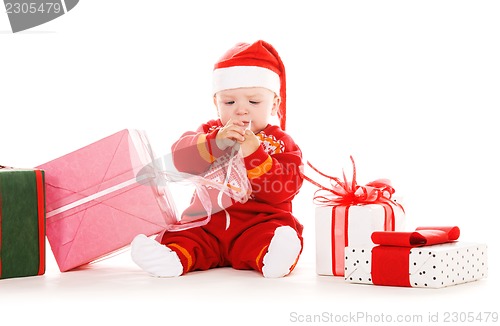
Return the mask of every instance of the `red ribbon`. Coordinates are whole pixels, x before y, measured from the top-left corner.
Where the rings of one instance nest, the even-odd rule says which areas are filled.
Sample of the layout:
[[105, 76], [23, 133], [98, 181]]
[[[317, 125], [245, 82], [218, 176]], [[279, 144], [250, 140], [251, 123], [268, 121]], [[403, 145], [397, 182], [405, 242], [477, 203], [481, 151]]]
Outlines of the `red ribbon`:
[[37, 275], [43, 275], [45, 272], [45, 255], [46, 251], [45, 246], [45, 196], [44, 189], [45, 191], [44, 178], [44, 173], [40, 170], [35, 170], [36, 180], [37, 195], [38, 211], [37, 209], [38, 217], [38, 226], [39, 252], [39, 267]]
[[390, 202], [402, 208], [398, 203], [393, 202], [391, 198], [395, 191], [391, 184], [390, 180], [386, 179], [378, 179], [369, 183], [364, 186], [358, 185], [356, 179], [356, 169], [353, 157], [350, 157], [353, 167], [353, 174], [352, 181], [348, 182], [343, 171], [343, 181], [336, 177], [327, 175], [321, 172], [309, 162], [306, 163], [315, 171], [322, 176], [328, 178], [330, 182], [331, 188], [325, 187], [303, 174], [303, 178], [320, 188], [315, 193], [314, 202], [318, 204], [335, 205], [347, 205], [366, 204], [386, 202]]
[[353, 205], [378, 204], [384, 206], [385, 216], [384, 230], [390, 231], [394, 231], [394, 211], [392, 205], [398, 206], [404, 211], [403, 207], [398, 203], [395, 202], [390, 198], [395, 191], [388, 179], [378, 179], [363, 186], [357, 185], [356, 174], [356, 169], [353, 157], [350, 156], [353, 167], [353, 174], [352, 181], [348, 182], [343, 171], [343, 182], [341, 179], [324, 174], [317, 169], [309, 162], [306, 163], [320, 175], [329, 179], [331, 188], [325, 187], [303, 174], [304, 179], [315, 185], [319, 188], [315, 193], [313, 201], [318, 204], [335, 206], [332, 210], [332, 274], [340, 276], [344, 275], [344, 249], [348, 244], [348, 208]]
[[377, 285], [402, 286], [410, 287], [409, 261], [410, 251], [412, 247], [426, 246], [451, 242], [457, 240], [460, 234], [460, 229], [456, 226], [447, 226], [443, 227], [419, 227], [413, 232], [392, 232], [378, 231], [372, 233], [372, 241], [379, 246], [372, 248], [372, 261], [371, 270], [372, 282]]

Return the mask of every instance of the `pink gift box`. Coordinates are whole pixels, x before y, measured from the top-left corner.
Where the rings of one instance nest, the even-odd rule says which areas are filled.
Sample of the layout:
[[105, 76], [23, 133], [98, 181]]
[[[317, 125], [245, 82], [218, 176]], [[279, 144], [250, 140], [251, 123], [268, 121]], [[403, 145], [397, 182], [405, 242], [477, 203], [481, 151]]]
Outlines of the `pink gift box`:
[[[37, 168], [45, 170], [46, 192], [46, 234], [59, 269], [63, 272], [97, 260], [128, 246], [135, 236], [141, 233], [150, 236], [161, 232], [168, 226], [176, 223], [175, 207], [169, 202], [168, 189], [159, 186], [154, 174], [144, 174], [144, 168], [150, 166], [154, 159], [146, 134], [142, 131], [126, 129], [63, 156], [41, 165]], [[142, 181], [136, 178], [140, 170]]]

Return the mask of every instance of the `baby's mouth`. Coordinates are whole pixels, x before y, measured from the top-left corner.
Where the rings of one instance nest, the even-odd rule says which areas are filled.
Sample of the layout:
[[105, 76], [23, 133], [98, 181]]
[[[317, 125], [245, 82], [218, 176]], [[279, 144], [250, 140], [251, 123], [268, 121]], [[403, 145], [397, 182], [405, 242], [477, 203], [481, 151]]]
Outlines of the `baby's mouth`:
[[249, 121], [242, 121], [242, 122], [244, 125], [245, 129], [251, 130], [251, 120]]

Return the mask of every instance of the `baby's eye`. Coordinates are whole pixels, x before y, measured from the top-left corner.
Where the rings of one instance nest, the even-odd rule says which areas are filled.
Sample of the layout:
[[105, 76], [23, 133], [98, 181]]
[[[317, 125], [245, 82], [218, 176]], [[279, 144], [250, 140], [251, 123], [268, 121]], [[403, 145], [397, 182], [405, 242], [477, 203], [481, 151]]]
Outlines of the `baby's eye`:
[[260, 103], [259, 101], [249, 101], [250, 103], [256, 105]]
[[229, 105], [235, 104], [234, 103], [234, 101], [227, 101], [225, 102], [224, 103], [224, 104]]

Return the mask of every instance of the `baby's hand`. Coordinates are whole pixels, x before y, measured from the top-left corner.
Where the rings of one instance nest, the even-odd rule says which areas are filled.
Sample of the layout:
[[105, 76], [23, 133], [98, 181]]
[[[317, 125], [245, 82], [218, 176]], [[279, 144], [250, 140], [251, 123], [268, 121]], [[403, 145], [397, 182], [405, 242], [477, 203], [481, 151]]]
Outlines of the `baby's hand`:
[[221, 150], [225, 150], [226, 148], [231, 147], [237, 142], [241, 143], [245, 141], [245, 131], [243, 122], [230, 120], [218, 131], [216, 138], [216, 144]]
[[259, 148], [260, 144], [260, 140], [251, 130], [247, 129], [245, 132], [244, 136], [245, 140], [241, 142], [241, 146], [243, 157], [247, 157], [253, 153]]

